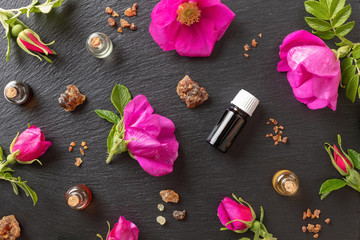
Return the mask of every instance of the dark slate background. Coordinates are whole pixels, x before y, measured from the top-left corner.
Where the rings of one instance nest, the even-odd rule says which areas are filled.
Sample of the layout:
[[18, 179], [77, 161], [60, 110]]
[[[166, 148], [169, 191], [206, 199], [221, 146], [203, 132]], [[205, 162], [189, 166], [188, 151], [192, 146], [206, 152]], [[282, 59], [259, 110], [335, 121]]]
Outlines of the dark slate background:
[[[29, 123], [39, 126], [53, 145], [41, 159], [44, 165], [15, 166], [16, 174], [22, 176], [37, 193], [40, 200], [34, 208], [31, 200], [22, 193], [17, 197], [8, 182], [0, 182], [0, 215], [15, 214], [22, 227], [22, 239], [55, 239], [78, 240], [97, 239], [95, 233], [107, 234], [106, 220], [114, 224], [121, 215], [134, 222], [140, 230], [140, 239], [212, 239], [238, 239], [242, 236], [229, 232], [219, 232], [221, 225], [216, 215], [217, 208], [221, 199], [234, 193], [250, 202], [258, 215], [260, 205], [265, 208], [265, 225], [277, 238], [295, 240], [312, 239], [312, 235], [301, 232], [303, 210], [318, 208], [322, 210], [322, 220], [312, 223], [322, 223], [321, 239], [359, 240], [360, 216], [360, 194], [348, 187], [332, 194], [322, 202], [318, 196], [319, 187], [326, 179], [338, 177], [323, 146], [324, 141], [336, 142], [336, 133], [342, 134], [344, 147], [360, 150], [359, 111], [359, 99], [353, 104], [345, 96], [345, 91], [341, 88], [336, 112], [326, 109], [313, 111], [295, 100], [285, 74], [276, 72], [279, 45], [287, 34], [299, 29], [309, 29], [303, 19], [305, 12], [302, 1], [263, 1], [259, 0], [223, 1], [237, 14], [235, 19], [221, 41], [217, 43], [211, 57], [205, 58], [180, 57], [176, 52], [163, 52], [152, 39], [148, 31], [151, 11], [158, 1], [139, 0], [138, 17], [131, 18], [140, 28], [135, 32], [126, 31], [121, 35], [106, 24], [108, 16], [104, 13], [105, 7], [110, 6], [121, 14], [133, 1], [116, 0], [100, 1], [68, 1], [49, 15], [34, 14], [30, 19], [21, 18], [47, 42], [55, 39], [54, 50], [58, 53], [53, 64], [48, 64], [26, 54], [12, 41], [13, 49], [10, 62], [5, 63], [6, 39], [1, 40], [0, 82], [2, 90], [9, 80], [22, 80], [32, 87], [35, 96], [28, 105], [21, 107], [9, 103], [0, 96], [0, 143], [6, 151], [17, 131], [24, 131]], [[116, 83], [125, 84], [134, 96], [145, 94], [156, 112], [173, 120], [176, 126], [176, 136], [180, 144], [179, 155], [172, 174], [157, 178], [151, 176], [141, 169], [138, 163], [125, 154], [117, 156], [110, 165], [106, 164], [106, 139], [112, 125], [96, 116], [94, 109], [115, 110], [110, 101], [110, 93]], [[227, 154], [223, 154], [207, 144], [204, 140], [238, 91], [243, 88], [260, 98], [260, 105], [244, 130]], [[188, 109], [175, 93], [177, 83], [187, 73], [210, 93], [210, 99], [197, 109]], [[290, 169], [299, 176], [301, 184], [300, 194], [293, 198], [282, 197], [273, 190], [270, 178], [279, 169]], [[102, 61], [93, 57], [85, 50], [85, 39], [95, 30], [109, 34], [114, 44], [114, 52], [111, 58]], [[85, 211], [74, 211], [65, 204], [64, 195], [68, 188], [77, 183], [84, 183], [93, 190], [94, 200]], [[76, 84], [87, 97], [87, 101], [74, 112], [66, 112], [58, 106], [57, 99], [68, 84]], [[265, 123], [269, 117], [273, 117], [286, 127], [285, 133], [289, 138], [289, 144], [275, 147], [272, 141], [264, 137], [271, 129]], [[157, 209], [157, 204], [162, 202], [158, 193], [167, 187], [180, 193], [181, 200], [179, 205], [165, 204], [165, 211], [161, 214]], [[67, 151], [70, 141], [86, 141], [89, 146], [80, 169], [74, 166], [75, 158], [79, 156], [78, 147], [72, 154]], [[264, 33], [257, 48], [250, 51], [248, 60], [243, 57], [243, 46], [260, 33]], [[189, 212], [184, 222], [178, 222], [171, 217], [173, 209], [185, 209]], [[3, 8], [19, 7], [31, 2], [26, 0], [0, 2]], [[352, 0], [353, 20], [360, 14], [359, 1]], [[359, 23], [348, 37], [354, 41], [360, 40]], [[161, 227], [155, 220], [158, 215], [167, 217], [167, 224]], [[333, 220], [328, 227], [323, 221], [327, 216]]]

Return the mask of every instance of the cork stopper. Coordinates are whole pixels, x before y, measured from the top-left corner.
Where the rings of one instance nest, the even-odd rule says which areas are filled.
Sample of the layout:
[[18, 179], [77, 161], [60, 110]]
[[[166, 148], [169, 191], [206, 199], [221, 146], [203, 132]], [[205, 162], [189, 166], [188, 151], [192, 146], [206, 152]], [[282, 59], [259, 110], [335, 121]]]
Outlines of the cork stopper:
[[101, 45], [102, 42], [100, 38], [98, 37], [95, 37], [91, 38], [91, 39], [90, 43], [92, 47], [97, 48]]
[[284, 183], [284, 187], [287, 192], [292, 193], [297, 190], [297, 185], [292, 181], [287, 181]]
[[69, 197], [68, 200], [68, 205], [72, 207], [73, 207], [77, 206], [80, 202], [80, 198], [78, 196], [74, 195], [73, 195]]
[[18, 92], [16, 88], [12, 87], [8, 87], [7, 89], [6, 87], [5, 94], [6, 96], [11, 99], [11, 98], [15, 98], [16, 97]]

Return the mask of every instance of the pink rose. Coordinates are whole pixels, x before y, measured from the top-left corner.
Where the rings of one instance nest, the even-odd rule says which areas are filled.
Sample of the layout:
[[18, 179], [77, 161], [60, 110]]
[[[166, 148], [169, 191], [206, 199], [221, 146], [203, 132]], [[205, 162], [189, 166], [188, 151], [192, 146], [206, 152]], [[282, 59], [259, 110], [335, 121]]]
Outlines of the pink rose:
[[138, 240], [139, 232], [138, 228], [137, 227], [134, 223], [131, 222], [126, 220], [122, 215], [119, 219], [118, 223], [115, 224], [114, 228], [110, 231], [106, 240]]
[[340, 82], [341, 76], [340, 62], [336, 57], [332, 50], [318, 37], [304, 30], [296, 31], [288, 35], [280, 46], [280, 56], [281, 60], [278, 65], [277, 70], [280, 72], [287, 72], [287, 77], [290, 84], [293, 89], [293, 92], [297, 100], [305, 104], [311, 109], [318, 109], [328, 107], [335, 111], [336, 109], [338, 93], [338, 87]]
[[234, 231], [243, 232], [247, 231], [252, 224], [255, 220], [255, 216], [251, 208], [240, 203], [227, 197], [225, 197], [220, 204], [218, 208], [218, 216], [222, 224], [228, 229]]
[[216, 41], [219, 41], [233, 20], [235, 15], [227, 6], [221, 3], [221, 0], [161, 0], [154, 8], [151, 15], [152, 21], [149, 28], [150, 34], [158, 45], [165, 51], [176, 50], [181, 56], [198, 57], [205, 57], [210, 56]]
[[333, 154], [334, 160], [333, 164], [336, 169], [343, 175], [345, 175], [349, 174], [348, 171], [348, 167], [351, 169], [353, 169], [353, 165], [351, 161], [345, 156], [341, 153], [341, 151], [337, 148], [335, 144], [333, 145], [333, 149], [334, 153]]
[[144, 95], [138, 95], [125, 106], [124, 113], [124, 120], [125, 134], [124, 139], [129, 141], [127, 148], [145, 171], [154, 176], [162, 176], [171, 173], [173, 170], [173, 165], [178, 156], [178, 149], [179, 145], [174, 135], [175, 127], [173, 122], [167, 118], [153, 113], [153, 109]]
[[17, 137], [14, 139], [14, 143], [10, 150], [11, 154], [8, 156], [14, 157], [20, 163], [31, 163], [44, 154], [51, 145], [52, 142], [46, 141], [43, 133], [40, 128], [35, 126], [31, 126], [23, 132]]

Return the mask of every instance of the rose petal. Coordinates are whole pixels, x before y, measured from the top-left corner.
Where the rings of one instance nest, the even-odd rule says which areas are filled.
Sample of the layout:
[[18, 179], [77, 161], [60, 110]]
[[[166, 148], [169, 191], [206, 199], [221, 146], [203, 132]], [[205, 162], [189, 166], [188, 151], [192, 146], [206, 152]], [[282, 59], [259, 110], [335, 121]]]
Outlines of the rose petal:
[[119, 219], [118, 223], [116, 223], [114, 227], [110, 232], [108, 236], [107, 240], [138, 240], [139, 231], [137, 227], [134, 223], [131, 222], [126, 220], [125, 218], [121, 216]]
[[218, 33], [215, 29], [214, 24], [209, 20], [204, 17], [201, 21], [193, 24], [191, 26], [181, 25], [176, 42], [175, 46], [176, 50], [179, 54], [183, 56], [196, 57], [205, 57], [210, 56], [217, 38]]
[[160, 27], [164, 27], [168, 25], [174, 21], [177, 17], [177, 11], [180, 4], [187, 1], [188, 0], [161, 0], [154, 8], [151, 14], [152, 23], [156, 24]]
[[287, 62], [287, 58], [286, 60], [282, 60], [278, 63], [277, 70], [279, 72], [287, 72], [291, 70], [291, 69], [288, 64]]
[[322, 40], [318, 37], [304, 30], [300, 30], [292, 33], [285, 37], [283, 41], [282, 45], [280, 45], [280, 50], [279, 54], [281, 59], [286, 59], [288, 54], [288, 51], [294, 47], [301, 46], [311, 45], [320, 46], [326, 47], [326, 45], [323, 40]]
[[[201, 21], [205, 18], [209, 20], [214, 24], [215, 30], [217, 34], [216, 40], [219, 41], [235, 17], [235, 13], [230, 10], [227, 6], [221, 3], [220, 3], [210, 6], [212, 7], [207, 7], [203, 9], [201, 9], [201, 17], [200, 21]], [[203, 2], [205, 1], [199, 1], [200, 2], [198, 3]]]
[[149, 31], [155, 42], [165, 51], [175, 50], [175, 46], [176, 40], [181, 23], [176, 20], [174, 20], [174, 21], [164, 27], [155, 23], [156, 22], [151, 22], [149, 29]]

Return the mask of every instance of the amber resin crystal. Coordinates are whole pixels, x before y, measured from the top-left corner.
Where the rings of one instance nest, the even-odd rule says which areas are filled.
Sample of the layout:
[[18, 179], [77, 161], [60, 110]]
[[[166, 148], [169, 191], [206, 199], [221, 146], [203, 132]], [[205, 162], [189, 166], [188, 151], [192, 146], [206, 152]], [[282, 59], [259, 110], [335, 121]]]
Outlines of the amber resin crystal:
[[84, 102], [86, 98], [85, 95], [81, 94], [78, 88], [74, 85], [68, 85], [66, 90], [65, 93], [61, 94], [59, 100], [58, 98], [59, 104], [60, 106], [66, 110], [64, 111], [74, 111], [76, 107]]
[[187, 74], [178, 84], [177, 89], [177, 93], [180, 97], [186, 104], [188, 108], [194, 108], [202, 103], [207, 100], [209, 96], [205, 88], [199, 86], [199, 84], [191, 79]]

